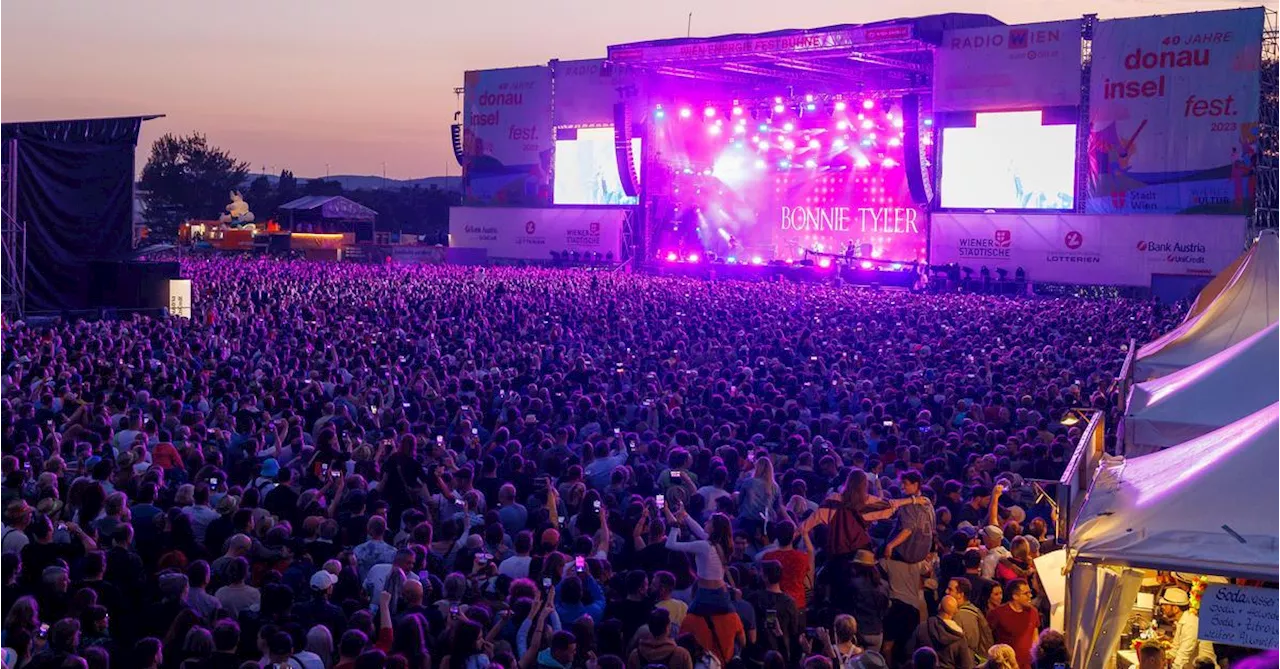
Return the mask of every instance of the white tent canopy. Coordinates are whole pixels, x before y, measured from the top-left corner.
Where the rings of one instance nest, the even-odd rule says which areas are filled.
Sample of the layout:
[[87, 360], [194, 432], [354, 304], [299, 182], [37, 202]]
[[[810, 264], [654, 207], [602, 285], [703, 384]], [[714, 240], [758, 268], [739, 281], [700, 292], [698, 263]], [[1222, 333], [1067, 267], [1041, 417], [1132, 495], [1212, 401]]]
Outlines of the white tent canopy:
[[1069, 538], [1075, 559], [1270, 581], [1280, 580], [1280, 491], [1274, 481], [1280, 465], [1280, 404], [1275, 403], [1227, 426], [1158, 453], [1131, 459], [1110, 458], [1102, 464]]
[[1207, 307], [1158, 339], [1145, 345], [1138, 351], [1133, 378], [1140, 381], [1156, 378], [1197, 363], [1240, 342], [1277, 321], [1280, 310], [1280, 278], [1278, 272], [1280, 253], [1276, 232], [1269, 230], [1263, 232], [1253, 246], [1240, 261], [1230, 282]]
[[1280, 367], [1280, 326], [1273, 324], [1241, 342], [1200, 362], [1157, 379], [1136, 385], [1131, 391], [1123, 428], [1126, 456], [1133, 457], [1190, 440], [1245, 417], [1280, 400], [1276, 382], [1276, 372]]

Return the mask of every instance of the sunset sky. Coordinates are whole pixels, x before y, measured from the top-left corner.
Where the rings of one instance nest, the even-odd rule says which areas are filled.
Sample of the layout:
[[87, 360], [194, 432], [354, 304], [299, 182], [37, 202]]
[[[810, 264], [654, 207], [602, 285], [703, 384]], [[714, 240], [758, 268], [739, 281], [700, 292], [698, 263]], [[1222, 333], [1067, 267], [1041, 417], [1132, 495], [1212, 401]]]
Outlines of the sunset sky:
[[301, 177], [331, 174], [380, 174], [397, 179], [458, 173], [447, 130], [459, 103], [453, 92], [467, 69], [543, 64], [548, 60], [601, 57], [609, 44], [685, 35], [687, 13], [692, 11], [694, 36], [816, 27], [953, 11], [990, 14], [1008, 23], [1071, 18], [1092, 11], [1104, 18], [1250, 6], [1260, 3], [1207, 0], [986, 0], [906, 0], [880, 3], [814, 0], [787, 3], [756, 0], [649, 0], [640, 3], [576, 0], [442, 2], [438, 0], [213, 0], [5, 0], [0, 6], [0, 116], [5, 121], [162, 113], [168, 117], [145, 124], [139, 147], [139, 169], [153, 140], [163, 133], [200, 131], [257, 170], [290, 168]]

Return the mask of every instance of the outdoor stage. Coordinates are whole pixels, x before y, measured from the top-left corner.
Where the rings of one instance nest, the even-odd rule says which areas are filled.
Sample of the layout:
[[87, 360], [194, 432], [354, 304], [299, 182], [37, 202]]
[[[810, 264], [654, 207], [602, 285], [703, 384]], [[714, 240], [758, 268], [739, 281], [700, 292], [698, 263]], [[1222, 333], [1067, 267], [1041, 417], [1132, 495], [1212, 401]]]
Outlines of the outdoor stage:
[[1155, 277], [1204, 277], [1219, 274], [1244, 246], [1246, 228], [1276, 218], [1276, 15], [1259, 8], [1108, 20], [1093, 15], [1011, 27], [987, 15], [949, 14], [813, 29], [664, 40], [609, 46], [608, 57], [466, 73], [462, 113], [454, 127], [455, 151], [464, 169], [464, 206], [451, 215], [451, 246], [481, 249], [492, 259], [543, 262], [570, 252], [613, 257], [624, 267], [696, 274], [795, 272], [784, 268], [831, 254], [861, 264], [956, 266], [968, 275], [1020, 275], [1033, 282], [1151, 288]]

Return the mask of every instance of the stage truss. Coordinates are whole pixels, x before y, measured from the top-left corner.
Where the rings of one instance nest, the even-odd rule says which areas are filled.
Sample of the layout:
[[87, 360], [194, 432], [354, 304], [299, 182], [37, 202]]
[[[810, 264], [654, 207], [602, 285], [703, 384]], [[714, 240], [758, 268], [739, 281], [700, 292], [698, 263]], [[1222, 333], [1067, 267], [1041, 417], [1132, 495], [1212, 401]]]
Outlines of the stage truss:
[[1092, 65], [1092, 43], [1094, 28], [1097, 21], [1097, 14], [1085, 14], [1081, 20], [1081, 52], [1082, 60], [1079, 114], [1077, 126], [1076, 153], [1075, 196], [1075, 213], [1084, 213], [1088, 196], [1089, 170], [1089, 161], [1079, 157], [1088, 155], [1088, 144], [1091, 124], [1089, 116], [1090, 107]]
[[1259, 230], [1280, 227], [1280, 183], [1280, 173], [1277, 168], [1280, 150], [1278, 146], [1277, 117], [1280, 112], [1277, 102], [1280, 95], [1280, 24], [1278, 24], [1276, 11], [1268, 9], [1265, 14], [1265, 26], [1263, 36], [1259, 118], [1259, 161], [1256, 170], [1257, 189], [1254, 212], [1251, 223], [1251, 239]]
[[0, 291], [0, 313], [7, 322], [23, 318], [26, 292], [26, 227], [17, 217], [16, 140], [6, 140], [0, 150], [0, 220]]

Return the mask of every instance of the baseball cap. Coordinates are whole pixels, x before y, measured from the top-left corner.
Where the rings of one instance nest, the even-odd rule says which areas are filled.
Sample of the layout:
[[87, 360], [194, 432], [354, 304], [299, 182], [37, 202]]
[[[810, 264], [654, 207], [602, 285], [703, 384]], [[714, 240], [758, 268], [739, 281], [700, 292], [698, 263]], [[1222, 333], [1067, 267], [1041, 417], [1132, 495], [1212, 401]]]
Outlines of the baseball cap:
[[327, 590], [338, 582], [338, 577], [328, 571], [323, 569], [314, 573], [310, 580], [310, 587], [314, 590]]

